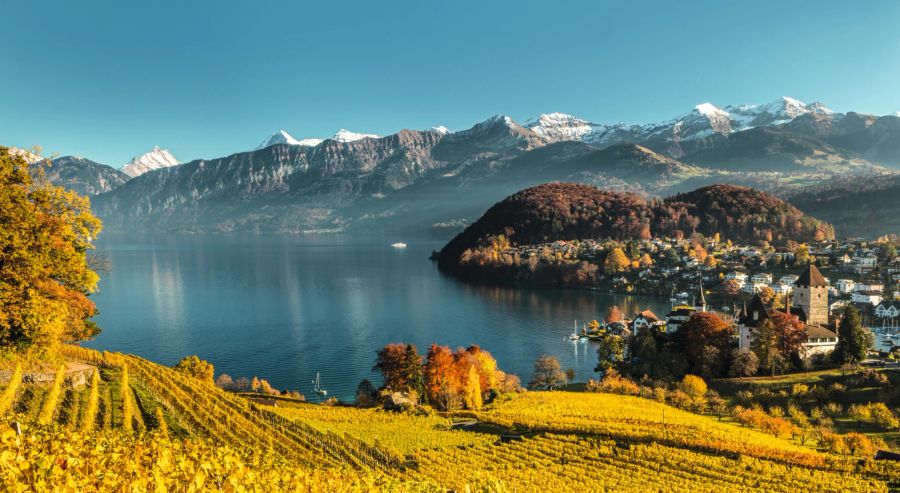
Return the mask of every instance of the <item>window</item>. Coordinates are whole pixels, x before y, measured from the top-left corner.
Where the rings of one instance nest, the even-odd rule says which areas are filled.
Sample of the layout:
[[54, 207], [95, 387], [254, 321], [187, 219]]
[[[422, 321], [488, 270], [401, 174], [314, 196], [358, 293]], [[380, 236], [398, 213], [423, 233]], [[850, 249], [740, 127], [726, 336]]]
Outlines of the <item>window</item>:
[[753, 313], [753, 319], [754, 321], [758, 321], [759, 319], [759, 312], [755, 310]]

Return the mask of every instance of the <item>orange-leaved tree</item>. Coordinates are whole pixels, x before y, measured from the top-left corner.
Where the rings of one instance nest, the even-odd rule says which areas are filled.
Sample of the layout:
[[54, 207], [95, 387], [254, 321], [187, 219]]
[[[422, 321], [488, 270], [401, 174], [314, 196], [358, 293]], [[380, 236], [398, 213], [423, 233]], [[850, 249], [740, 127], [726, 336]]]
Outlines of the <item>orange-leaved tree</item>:
[[99, 277], [90, 267], [88, 256], [93, 240], [101, 230], [101, 222], [91, 213], [89, 199], [46, 182], [40, 168], [32, 178], [25, 156], [0, 146], [0, 349], [38, 355], [51, 354], [59, 342], [84, 340], [97, 334], [100, 330], [91, 319], [96, 313], [95, 305], [87, 296], [96, 290]]

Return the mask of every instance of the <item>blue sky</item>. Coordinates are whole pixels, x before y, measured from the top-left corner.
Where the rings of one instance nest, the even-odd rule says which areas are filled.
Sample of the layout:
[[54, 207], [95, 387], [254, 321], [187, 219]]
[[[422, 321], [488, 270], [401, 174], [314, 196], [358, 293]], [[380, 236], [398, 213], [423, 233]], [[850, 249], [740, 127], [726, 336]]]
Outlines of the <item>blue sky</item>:
[[550, 2], [510, 1], [277, 2], [273, 1], [4, 1], [0, 46], [0, 143], [19, 146], [42, 145], [46, 153], [79, 155], [117, 166], [157, 145], [169, 148], [181, 160], [220, 156], [252, 148], [280, 127], [298, 138], [329, 136], [341, 128], [387, 135], [402, 128], [426, 128], [441, 124], [457, 130], [497, 113], [507, 114], [520, 121], [542, 112], [562, 111], [600, 122], [646, 122], [673, 117], [706, 100], [715, 104], [762, 103], [786, 94], [808, 102], [818, 100], [838, 111], [853, 110], [884, 115], [900, 110], [900, 1], [786, 1], [621, 1]]

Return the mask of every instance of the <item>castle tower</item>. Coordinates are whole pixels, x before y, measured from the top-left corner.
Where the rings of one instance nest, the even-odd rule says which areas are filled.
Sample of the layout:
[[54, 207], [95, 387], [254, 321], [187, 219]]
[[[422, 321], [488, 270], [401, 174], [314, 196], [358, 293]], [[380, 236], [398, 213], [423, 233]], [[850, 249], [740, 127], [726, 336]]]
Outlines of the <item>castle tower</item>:
[[808, 268], [803, 272], [795, 283], [795, 287], [793, 291], [793, 304], [803, 310], [807, 324], [815, 324], [824, 325], [829, 322], [828, 295], [828, 285], [826, 280], [814, 265], [809, 264]]

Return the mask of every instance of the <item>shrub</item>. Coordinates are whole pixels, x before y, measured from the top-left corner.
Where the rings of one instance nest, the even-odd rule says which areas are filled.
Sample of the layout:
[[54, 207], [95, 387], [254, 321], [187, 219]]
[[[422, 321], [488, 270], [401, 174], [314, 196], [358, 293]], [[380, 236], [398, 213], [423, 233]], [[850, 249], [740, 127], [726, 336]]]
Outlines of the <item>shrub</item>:
[[185, 357], [178, 362], [174, 367], [175, 370], [192, 376], [202, 381], [213, 382], [214, 376], [214, 368], [212, 364], [207, 361], [201, 359], [196, 355], [191, 355]]
[[865, 435], [860, 433], [852, 432], [844, 435], [844, 441], [851, 454], [866, 457], [871, 457], [875, 451], [875, 447], [871, 440]]
[[890, 409], [882, 402], [875, 402], [867, 405], [871, 419], [879, 426], [887, 430], [891, 430], [900, 428], [900, 421]]
[[667, 399], [667, 392], [665, 388], [661, 387], [657, 387], [653, 389], [653, 397], [657, 402], [665, 403]]
[[825, 451], [842, 455], [847, 453], [848, 449], [843, 437], [835, 433], [825, 430], [820, 430], [819, 435], [819, 444]]
[[696, 398], [705, 396], [707, 389], [707, 384], [700, 376], [687, 374], [682, 380], [679, 386], [682, 391], [692, 398]]
[[791, 388], [791, 395], [798, 397], [804, 395], [809, 392], [809, 387], [804, 384], [794, 384]]
[[848, 413], [851, 418], [861, 423], [864, 422], [870, 421], [872, 417], [869, 406], [862, 404], [854, 404], [849, 407]]
[[599, 385], [599, 391], [603, 392], [627, 395], [638, 395], [639, 391], [639, 386], [634, 382], [627, 378], [622, 376], [614, 369], [609, 369], [604, 376]]
[[690, 409], [693, 404], [693, 399], [686, 393], [679, 389], [669, 393], [669, 400], [672, 405], [681, 409]]
[[833, 418], [840, 416], [844, 412], [843, 407], [839, 403], [833, 402], [828, 402], [824, 407], [824, 412], [828, 415]]

